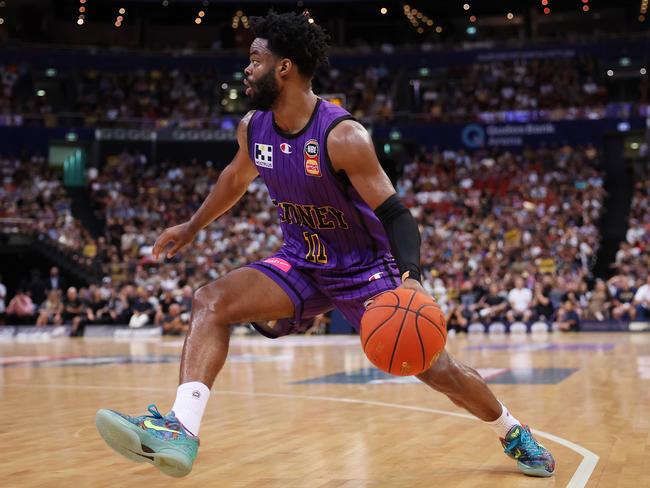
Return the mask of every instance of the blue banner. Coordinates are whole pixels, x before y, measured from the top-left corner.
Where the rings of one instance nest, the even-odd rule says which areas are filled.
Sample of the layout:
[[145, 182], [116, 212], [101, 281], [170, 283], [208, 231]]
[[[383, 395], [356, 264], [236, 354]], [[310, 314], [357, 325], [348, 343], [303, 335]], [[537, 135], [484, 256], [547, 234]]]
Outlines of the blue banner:
[[641, 117], [626, 119], [572, 120], [545, 122], [483, 124], [476, 123], [462, 124], [434, 124], [404, 125], [397, 127], [377, 127], [373, 129], [373, 136], [376, 141], [395, 140], [414, 141], [429, 148], [436, 147], [441, 148], [474, 150], [484, 148], [505, 148], [513, 150], [520, 150], [526, 147], [536, 148], [542, 146], [601, 144], [603, 137], [609, 133], [643, 130], [645, 126], [645, 119]]

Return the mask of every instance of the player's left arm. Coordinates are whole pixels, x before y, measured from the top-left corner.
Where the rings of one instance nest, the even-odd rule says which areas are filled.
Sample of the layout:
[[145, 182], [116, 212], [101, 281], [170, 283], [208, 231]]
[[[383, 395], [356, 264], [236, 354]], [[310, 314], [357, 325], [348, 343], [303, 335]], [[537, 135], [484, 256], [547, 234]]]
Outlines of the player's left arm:
[[330, 132], [327, 142], [327, 149], [331, 164], [335, 171], [344, 171], [354, 188], [382, 222], [390, 242], [391, 250], [396, 259], [403, 281], [403, 286], [425, 292], [420, 283], [421, 278], [420, 257], [420, 233], [417, 223], [408, 209], [403, 205], [387, 175], [383, 170], [377, 158], [371, 137], [363, 126], [355, 121], [343, 121]]

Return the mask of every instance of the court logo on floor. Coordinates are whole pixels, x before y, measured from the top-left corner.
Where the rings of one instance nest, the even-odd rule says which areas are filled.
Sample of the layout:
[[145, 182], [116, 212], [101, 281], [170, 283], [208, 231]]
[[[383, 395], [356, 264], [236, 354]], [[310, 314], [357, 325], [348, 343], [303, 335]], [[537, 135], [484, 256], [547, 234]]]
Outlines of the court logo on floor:
[[[557, 384], [567, 378], [577, 370], [576, 368], [485, 368], [477, 370], [489, 384]], [[413, 376], [401, 377], [395, 377], [374, 368], [363, 368], [357, 370], [332, 374], [300, 381], [292, 384], [364, 384], [368, 385], [377, 384], [422, 384], [419, 380]]]

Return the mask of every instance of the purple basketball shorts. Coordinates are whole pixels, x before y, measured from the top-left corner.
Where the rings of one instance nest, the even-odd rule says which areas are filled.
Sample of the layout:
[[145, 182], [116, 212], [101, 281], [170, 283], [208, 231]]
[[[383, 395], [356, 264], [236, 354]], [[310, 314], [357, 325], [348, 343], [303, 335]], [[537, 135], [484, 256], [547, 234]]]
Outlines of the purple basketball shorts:
[[304, 262], [281, 251], [265, 259], [247, 265], [260, 271], [269, 277], [283, 289], [294, 303], [294, 318], [278, 320], [273, 324], [252, 323], [258, 331], [268, 337], [275, 338], [290, 334], [306, 332], [314, 317], [337, 307], [355, 329], [359, 332], [360, 321], [365, 309], [364, 303], [369, 299], [385, 291], [395, 289], [401, 282], [399, 271], [393, 259], [387, 256], [378, 258], [366, 266], [343, 271], [321, 270], [303, 267]]

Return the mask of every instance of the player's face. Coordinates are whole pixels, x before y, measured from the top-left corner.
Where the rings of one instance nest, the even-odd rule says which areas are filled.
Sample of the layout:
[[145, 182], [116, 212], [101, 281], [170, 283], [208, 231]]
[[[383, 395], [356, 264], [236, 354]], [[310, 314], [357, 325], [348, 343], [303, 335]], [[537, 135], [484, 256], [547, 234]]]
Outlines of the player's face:
[[250, 97], [250, 103], [252, 108], [258, 110], [270, 110], [280, 94], [280, 89], [276, 75], [276, 70], [277, 58], [267, 49], [267, 41], [264, 39], [256, 38], [251, 45], [250, 52], [250, 62], [245, 71], [246, 78], [244, 82], [246, 86], [246, 95]]

